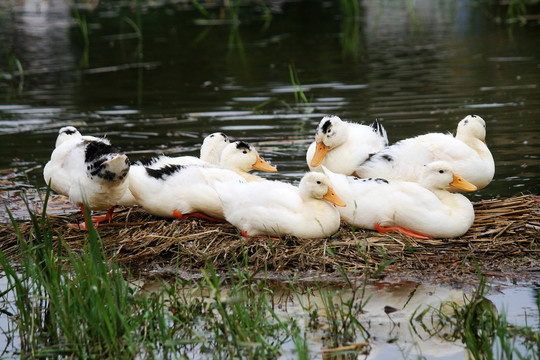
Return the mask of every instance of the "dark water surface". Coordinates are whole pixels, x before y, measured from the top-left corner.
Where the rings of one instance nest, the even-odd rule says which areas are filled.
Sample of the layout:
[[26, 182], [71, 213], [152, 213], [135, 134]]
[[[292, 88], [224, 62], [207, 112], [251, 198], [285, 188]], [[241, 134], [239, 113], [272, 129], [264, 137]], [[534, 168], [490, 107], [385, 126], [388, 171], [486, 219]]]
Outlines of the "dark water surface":
[[[16, 182], [0, 185], [6, 190], [27, 182], [22, 173], [28, 170], [31, 183], [43, 186], [42, 169], [52, 150], [59, 126], [74, 124], [85, 134], [106, 135], [134, 159], [145, 153], [196, 154], [203, 136], [220, 130], [235, 138], [256, 142], [262, 155], [278, 167], [280, 173], [264, 176], [297, 181], [306, 170], [305, 151], [323, 114], [334, 113], [347, 120], [368, 123], [381, 118], [392, 142], [429, 131], [452, 132], [461, 118], [473, 112], [487, 121], [487, 140], [496, 161], [496, 179], [485, 189], [470, 196], [474, 199], [509, 196], [522, 192], [538, 193], [540, 166], [540, 68], [539, 25], [505, 27], [494, 22], [489, 10], [470, 1], [362, 1], [357, 17], [339, 6], [339, 2], [319, 1], [277, 1], [241, 6], [237, 16], [217, 5], [208, 7], [206, 16], [187, 2], [143, 2], [138, 10], [134, 1], [99, 1], [96, 7], [79, 7], [79, 17], [87, 20], [88, 38], [87, 48], [71, 2], [33, 0], [1, 3], [0, 16], [0, 123], [1, 178]], [[292, 64], [309, 104], [297, 104], [289, 71]]]
[[[385, 125], [391, 142], [428, 132], [454, 132], [459, 120], [470, 113], [482, 116], [487, 121], [487, 140], [496, 161], [495, 180], [486, 188], [469, 196], [472, 200], [510, 196], [523, 192], [539, 193], [540, 158], [540, 25], [506, 27], [495, 23], [491, 9], [474, 5], [476, 1], [362, 1], [357, 16], [332, 1], [278, 1], [254, 2], [240, 8], [237, 16], [217, 5], [209, 6], [205, 16], [186, 1], [144, 1], [138, 10], [134, 1], [102, 1], [78, 9], [79, 17], [87, 20], [88, 38], [87, 47], [70, 0], [30, 0], [26, 1], [0, 1], [0, 183], [0, 192], [30, 185], [45, 186], [41, 172], [52, 151], [59, 127], [70, 124], [78, 127], [84, 135], [106, 135], [135, 161], [139, 156], [164, 152], [170, 155], [198, 155], [201, 139], [211, 132], [222, 131], [234, 138], [255, 142], [264, 158], [278, 167], [279, 172], [262, 176], [296, 181], [308, 170], [304, 155], [322, 115], [332, 113], [350, 121], [370, 123], [377, 118]], [[520, 325], [524, 311], [538, 318], [536, 303], [538, 287], [520, 288], [507, 288], [491, 298], [498, 308], [509, 309], [509, 318]], [[297, 104], [289, 67], [294, 66], [308, 103]], [[457, 343], [454, 354], [441, 353], [439, 343], [436, 358], [465, 358], [466, 351]], [[380, 358], [403, 351], [382, 339]]]

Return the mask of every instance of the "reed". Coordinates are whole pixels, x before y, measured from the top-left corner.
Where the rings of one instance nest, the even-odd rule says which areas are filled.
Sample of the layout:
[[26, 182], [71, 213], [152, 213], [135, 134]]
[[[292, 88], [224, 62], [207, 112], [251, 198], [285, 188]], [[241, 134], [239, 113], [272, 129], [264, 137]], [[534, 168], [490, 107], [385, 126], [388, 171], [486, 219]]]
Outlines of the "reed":
[[[410, 320], [411, 327], [416, 333], [416, 329], [419, 325], [431, 336], [442, 334], [447, 341], [462, 341], [465, 346], [470, 359], [531, 359], [535, 360], [540, 358], [540, 334], [535, 329], [539, 324], [520, 326], [513, 325], [508, 321], [504, 310], [499, 312], [496, 307], [485, 297], [491, 288], [476, 263], [479, 279], [479, 283], [472, 295], [465, 295], [463, 304], [459, 304], [453, 301], [443, 303], [437, 308], [426, 307], [415, 311]], [[426, 315], [431, 313], [428, 320], [429, 325], [425, 325]], [[540, 300], [537, 300], [537, 311], [540, 311]]]
[[83, 55], [81, 61], [81, 65], [84, 69], [89, 67], [89, 44], [90, 46], [88, 26], [87, 22], [86, 15], [80, 13], [79, 11], [77, 2], [75, 2], [73, 8], [73, 13], [81, 31], [81, 34], [83, 38], [84, 47], [83, 48]]
[[[201, 278], [183, 279], [175, 275], [172, 281], [160, 281], [156, 291], [149, 291], [138, 284], [144, 279], [138, 279], [120, 265], [120, 245], [111, 246], [110, 234], [105, 248], [101, 235], [92, 227], [80, 244], [68, 241], [70, 230], [65, 237], [63, 227], [56, 227], [46, 213], [49, 191], [44, 194], [43, 212], [36, 214], [26, 199], [25, 203], [30, 216], [30, 228], [18, 223], [12, 218], [12, 231], [17, 238], [17, 257], [0, 250], [0, 263], [8, 283], [8, 288], [0, 294], [4, 298], [12, 294], [10, 306], [0, 309], [12, 324], [12, 331], [6, 333], [23, 357], [128, 358], [156, 358], [171, 359], [203, 356], [207, 358], [278, 358], [284, 350], [284, 344], [294, 348], [299, 359], [308, 359], [316, 349], [308, 347], [310, 337], [324, 330], [323, 356], [350, 358], [369, 353], [369, 326], [360, 316], [371, 298], [365, 294], [368, 282], [386, 272], [385, 268], [399, 260], [386, 246], [379, 246], [378, 261], [374, 263], [373, 250], [367, 238], [357, 239], [362, 233], [351, 234], [355, 241], [346, 244], [348, 251], [356, 253], [357, 261], [350, 262], [340, 254], [343, 241], [338, 237], [325, 240], [325, 260], [340, 276], [340, 286], [317, 280], [314, 286], [302, 286], [294, 277], [288, 283], [290, 292], [284, 301], [291, 297], [297, 300], [303, 311], [304, 327], [294, 315], [286, 312], [277, 314], [275, 289], [268, 279], [268, 269], [287, 265], [271, 260], [276, 257], [298, 265], [298, 259], [312, 260], [312, 251], [301, 251], [298, 257], [288, 258], [284, 255], [293, 249], [294, 239], [285, 237], [276, 242], [267, 239], [246, 241], [237, 235], [226, 239], [231, 247], [216, 255], [206, 244], [200, 250], [196, 239], [217, 235], [213, 242], [225, 236], [229, 230], [216, 231], [205, 229], [201, 236], [178, 233], [180, 225], [167, 224], [175, 241], [173, 248], [150, 245], [152, 253], [166, 250], [178, 254], [189, 249], [204, 253], [205, 261], [200, 267]], [[451, 333], [444, 338], [449, 341], [464, 341], [471, 358], [538, 358], [540, 339], [535, 326], [513, 326], [484, 298], [489, 288], [483, 275], [477, 270], [480, 281], [475, 293], [465, 299], [465, 304], [445, 303], [434, 309], [419, 308], [410, 319], [413, 328], [424, 327], [430, 334]], [[174, 258], [175, 274], [179, 274], [183, 263], [195, 261], [185, 254]], [[253, 262], [263, 248], [268, 250], [264, 261], [257, 267]], [[218, 258], [227, 263], [225, 272]], [[159, 237], [161, 244], [167, 239], [165, 235]]]

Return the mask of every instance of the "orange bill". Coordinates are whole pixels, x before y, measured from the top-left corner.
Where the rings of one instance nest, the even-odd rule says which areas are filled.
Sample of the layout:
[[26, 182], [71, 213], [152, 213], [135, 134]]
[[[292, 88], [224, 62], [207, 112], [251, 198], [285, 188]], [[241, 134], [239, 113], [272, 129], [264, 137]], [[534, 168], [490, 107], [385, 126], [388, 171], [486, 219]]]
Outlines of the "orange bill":
[[477, 187], [473, 184], [467, 181], [460, 176], [456, 174], [453, 174], [453, 180], [450, 184], [450, 186], [464, 191], [476, 191]]
[[277, 172], [277, 169], [263, 160], [258, 156], [257, 157], [255, 164], [253, 164], [252, 168], [255, 170], [257, 170], [269, 172]]
[[337, 195], [331, 187], [328, 187], [328, 191], [327, 192], [322, 198], [332, 203], [337, 206], [345, 207], [346, 205], [344, 201]]
[[326, 154], [329, 149], [330, 148], [323, 143], [324, 142], [317, 142], [316, 145], [316, 149], [315, 153], [311, 162], [311, 167], [315, 167], [319, 166], [322, 162]]

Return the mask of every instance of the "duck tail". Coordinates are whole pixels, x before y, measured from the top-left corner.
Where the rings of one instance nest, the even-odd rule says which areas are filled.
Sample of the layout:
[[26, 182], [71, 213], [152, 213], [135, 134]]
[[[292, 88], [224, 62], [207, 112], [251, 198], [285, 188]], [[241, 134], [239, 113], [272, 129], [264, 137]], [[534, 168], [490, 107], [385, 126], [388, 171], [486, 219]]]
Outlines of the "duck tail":
[[381, 123], [376, 119], [370, 126], [373, 130], [376, 133], [382, 138], [384, 147], [387, 147], [388, 145], [388, 140], [387, 133], [385, 129]]
[[116, 154], [110, 159], [106, 160], [103, 164], [102, 170], [99, 175], [99, 176], [111, 181], [121, 181], [125, 179], [130, 167], [130, 163], [128, 157], [124, 154]]

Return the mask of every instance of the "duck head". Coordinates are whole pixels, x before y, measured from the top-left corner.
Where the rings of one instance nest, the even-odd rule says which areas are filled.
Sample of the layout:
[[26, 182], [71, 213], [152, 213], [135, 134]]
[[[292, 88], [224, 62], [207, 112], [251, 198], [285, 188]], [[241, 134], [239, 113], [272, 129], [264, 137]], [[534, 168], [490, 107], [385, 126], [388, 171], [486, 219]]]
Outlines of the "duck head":
[[316, 147], [315, 153], [311, 162], [311, 167], [316, 167], [321, 164], [327, 152], [331, 149], [343, 144], [347, 138], [346, 122], [342, 121], [338, 116], [328, 115], [329, 116], [324, 116], [318, 126], [315, 137]]
[[243, 141], [236, 141], [226, 146], [222, 153], [220, 165], [224, 168], [236, 171], [248, 172], [252, 170], [257, 170], [271, 172], [277, 172], [277, 169], [263, 160], [259, 155], [256, 149], [249, 144]]
[[226, 134], [219, 132], [215, 132], [205, 137], [201, 146], [200, 151], [200, 159], [216, 165], [220, 164], [221, 155], [226, 146], [230, 144], [230, 139]]
[[423, 186], [431, 190], [446, 190], [453, 188], [465, 191], [473, 191], [477, 190], [477, 187], [471, 183], [467, 181], [457, 174], [454, 173], [450, 164], [444, 161], [435, 161], [424, 166], [424, 168], [420, 182]]
[[305, 196], [317, 199], [323, 199], [328, 201], [337, 206], [346, 206], [345, 202], [337, 195], [330, 185], [330, 182], [328, 178], [325, 174], [317, 172], [307, 172], [304, 176], [300, 182], [299, 188], [301, 193]]
[[56, 148], [66, 141], [74, 138], [78, 138], [82, 136], [80, 132], [74, 127], [72, 126], [67, 126], [59, 129], [58, 135], [55, 146]]
[[457, 138], [465, 142], [469, 139], [476, 139], [480, 140], [485, 143], [486, 133], [486, 124], [484, 120], [480, 116], [476, 115], [468, 115], [458, 123], [456, 138]]

